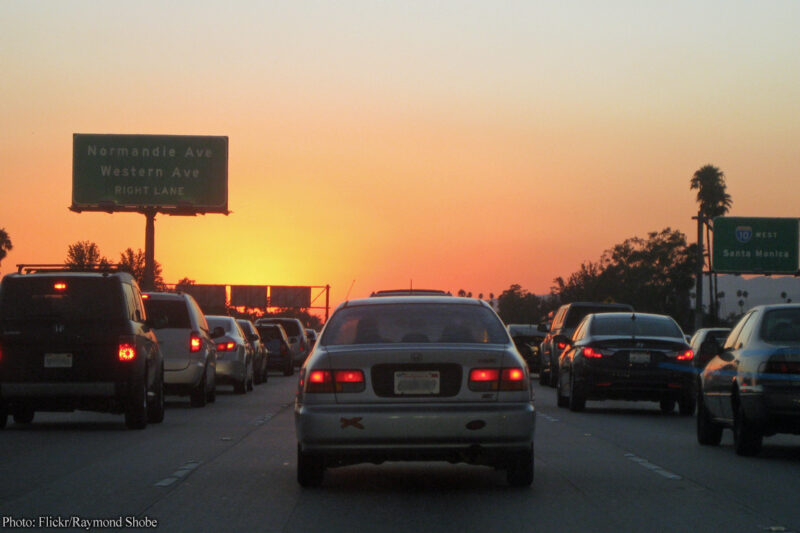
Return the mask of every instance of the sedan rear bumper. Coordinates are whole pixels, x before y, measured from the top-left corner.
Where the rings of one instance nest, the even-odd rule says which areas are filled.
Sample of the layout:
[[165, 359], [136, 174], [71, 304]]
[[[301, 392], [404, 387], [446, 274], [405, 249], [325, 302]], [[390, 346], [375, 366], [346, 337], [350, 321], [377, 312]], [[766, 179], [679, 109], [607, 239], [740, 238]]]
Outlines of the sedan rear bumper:
[[365, 454], [380, 452], [396, 456], [407, 452], [411, 454], [435, 452], [444, 455], [450, 450], [461, 450], [473, 447], [505, 449], [527, 449], [532, 445], [535, 428], [535, 410], [532, 403], [512, 404], [495, 403], [460, 405], [438, 404], [422, 406], [418, 405], [295, 405], [295, 416], [297, 437], [303, 451]]

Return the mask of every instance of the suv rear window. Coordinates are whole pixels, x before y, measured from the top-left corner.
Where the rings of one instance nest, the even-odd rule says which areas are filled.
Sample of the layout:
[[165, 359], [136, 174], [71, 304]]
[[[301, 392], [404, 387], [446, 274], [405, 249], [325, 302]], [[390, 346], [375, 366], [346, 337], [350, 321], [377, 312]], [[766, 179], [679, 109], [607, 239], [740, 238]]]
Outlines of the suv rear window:
[[118, 279], [107, 277], [72, 277], [66, 276], [62, 278], [45, 277], [8, 278], [3, 281], [3, 288], [0, 292], [0, 317], [4, 320], [28, 320], [57, 319], [65, 321], [103, 320], [111, 322], [120, 321], [124, 318], [122, 296]]
[[[147, 315], [153, 323], [158, 324], [162, 328], [187, 329], [191, 328], [190, 318], [186, 303], [182, 300], [162, 300], [150, 298], [145, 301], [145, 309]], [[160, 322], [164, 322], [163, 326]]]
[[277, 326], [258, 326], [257, 329], [261, 337], [265, 340], [280, 339], [282, 338]]
[[571, 328], [575, 328], [586, 315], [594, 313], [599, 313], [618, 312], [626, 310], [633, 310], [621, 306], [617, 307], [601, 306], [573, 306], [570, 309], [565, 319], [564, 327]]
[[[300, 335], [300, 328], [297, 322], [293, 320], [282, 321], [276, 320], [270, 320], [274, 323], [279, 323], [284, 329], [288, 337], [294, 337]], [[269, 323], [268, 321], [264, 323]]]
[[501, 322], [490, 310], [477, 305], [429, 304], [416, 303], [412, 304], [394, 304], [355, 306], [342, 309], [333, 315], [321, 342], [326, 345], [340, 345], [386, 343], [481, 343], [504, 344], [508, 342], [508, 336]]

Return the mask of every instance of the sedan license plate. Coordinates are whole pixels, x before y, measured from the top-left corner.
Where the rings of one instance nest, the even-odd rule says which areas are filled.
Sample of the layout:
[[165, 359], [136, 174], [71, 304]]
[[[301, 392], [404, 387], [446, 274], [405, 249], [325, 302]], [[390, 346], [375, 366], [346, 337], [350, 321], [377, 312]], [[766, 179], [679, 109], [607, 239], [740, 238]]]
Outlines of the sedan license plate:
[[73, 365], [73, 353], [46, 353], [44, 356], [44, 368], [71, 368]]
[[440, 390], [440, 371], [398, 371], [394, 373], [394, 393], [397, 395], [432, 395], [439, 394]]
[[651, 357], [649, 352], [630, 352], [629, 359], [630, 363], [645, 364], [649, 364], [651, 361]]

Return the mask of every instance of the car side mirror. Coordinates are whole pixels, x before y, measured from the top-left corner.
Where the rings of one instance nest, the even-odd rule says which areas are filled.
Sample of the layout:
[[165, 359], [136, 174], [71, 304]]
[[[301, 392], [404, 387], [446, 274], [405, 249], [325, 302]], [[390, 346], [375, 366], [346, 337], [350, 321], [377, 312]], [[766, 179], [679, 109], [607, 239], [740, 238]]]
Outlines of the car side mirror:
[[224, 330], [221, 326], [217, 326], [212, 330], [210, 335], [212, 339], [218, 338], [223, 336], [225, 335], [225, 331]]

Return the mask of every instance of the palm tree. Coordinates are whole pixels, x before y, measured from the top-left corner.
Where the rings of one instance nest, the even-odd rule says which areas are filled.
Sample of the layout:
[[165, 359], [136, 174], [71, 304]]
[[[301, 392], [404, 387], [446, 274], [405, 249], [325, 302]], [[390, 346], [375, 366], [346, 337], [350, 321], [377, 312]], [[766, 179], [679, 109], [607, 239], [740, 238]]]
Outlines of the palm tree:
[[9, 236], [5, 229], [6, 228], [0, 228], [0, 262], [5, 258], [8, 252], [12, 250], [13, 247]]
[[[698, 222], [705, 225], [706, 235], [706, 241], [710, 250], [713, 218], [727, 214], [732, 204], [731, 196], [726, 191], [725, 177], [723, 172], [713, 165], [707, 164], [696, 171], [690, 181], [690, 190], [697, 190], [697, 201], [699, 205]], [[715, 296], [717, 291], [710, 281], [709, 287], [711, 311], [715, 321], [718, 306]], [[709, 273], [711, 270], [711, 259], [708, 255]], [[703, 254], [702, 243], [698, 243], [701, 247], [700, 253]], [[713, 284], [716, 285], [716, 275]], [[711, 282], [711, 273], [708, 278]]]

